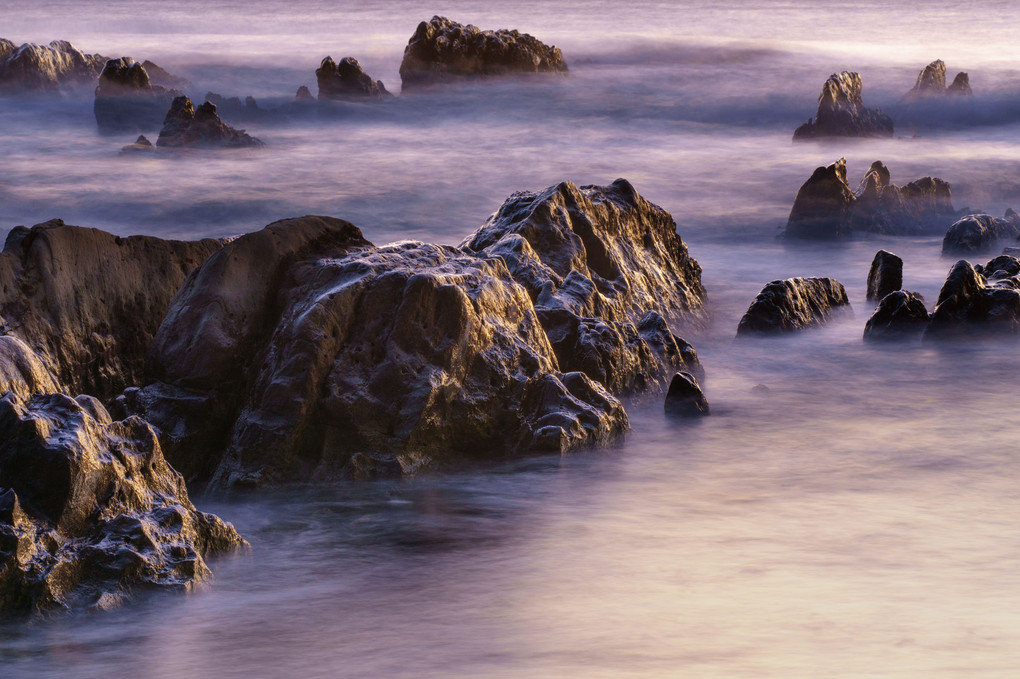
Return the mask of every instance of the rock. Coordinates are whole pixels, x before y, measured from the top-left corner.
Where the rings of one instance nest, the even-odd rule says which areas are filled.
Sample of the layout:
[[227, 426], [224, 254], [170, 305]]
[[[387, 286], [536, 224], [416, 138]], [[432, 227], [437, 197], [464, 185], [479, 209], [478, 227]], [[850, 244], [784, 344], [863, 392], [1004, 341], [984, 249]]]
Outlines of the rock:
[[793, 138], [799, 140], [823, 137], [892, 137], [894, 125], [891, 118], [879, 109], [869, 109], [864, 107], [861, 94], [862, 88], [862, 79], [858, 73], [845, 71], [830, 76], [824, 85], [819, 96], [816, 118], [797, 128]]
[[56, 379], [32, 349], [21, 340], [12, 335], [0, 334], [0, 395], [10, 393], [22, 400], [28, 399], [32, 394], [43, 393], [53, 393], [58, 391]]
[[155, 148], [149, 140], [144, 135], [140, 135], [134, 143], [122, 147], [119, 155], [132, 155], [140, 153], [151, 153], [155, 151]]
[[319, 100], [330, 99], [340, 99], [374, 97], [378, 98], [390, 95], [381, 80], [373, 80], [364, 70], [358, 60], [352, 57], [344, 57], [338, 64], [328, 55], [322, 61], [320, 66], [315, 73], [318, 85], [318, 96]]
[[13, 229], [0, 256], [0, 313], [6, 334], [19, 337], [57, 379], [57, 387], [46, 385], [44, 390], [89, 393], [107, 401], [129, 385], [140, 383], [147, 349], [172, 299], [190, 271], [222, 245], [212, 238], [196, 242], [169, 241], [147, 236], [118, 237], [99, 230], [67, 225], [57, 219], [31, 228]]
[[[953, 266], [942, 288], [929, 324], [924, 334], [924, 339], [939, 339], [994, 334], [1014, 334], [1020, 331], [1020, 280], [1015, 276], [1000, 279], [989, 285], [987, 279], [965, 260], [961, 260]], [[1015, 266], [1020, 270], [1020, 260]]]
[[872, 301], [880, 301], [890, 293], [902, 289], [902, 276], [903, 260], [893, 253], [880, 249], [873, 260], [869, 273], [867, 283], [867, 300]]
[[511, 30], [484, 31], [472, 25], [463, 25], [435, 15], [430, 21], [420, 23], [405, 49], [400, 69], [403, 90], [455, 81], [463, 77], [498, 76], [516, 73], [565, 73], [568, 69], [559, 48], [547, 45], [530, 35]]
[[298, 88], [295, 97], [296, 102], [310, 101], [314, 101], [314, 98], [307, 86], [303, 85]]
[[947, 229], [943, 242], [942, 254], [967, 254], [989, 252], [1003, 239], [1015, 239], [1020, 233], [1020, 226], [1013, 221], [1006, 219], [999, 219], [986, 214], [972, 214], [959, 219]]
[[0, 91], [54, 90], [67, 85], [94, 82], [107, 58], [97, 54], [87, 55], [67, 41], [53, 41], [47, 46], [26, 43], [17, 48], [8, 40], [0, 39]]
[[141, 65], [148, 75], [152, 85], [165, 88], [168, 90], [175, 90], [182, 91], [191, 87], [192, 83], [185, 78], [173, 75], [164, 69], [149, 60], [145, 60]]
[[212, 575], [203, 557], [246, 545], [231, 525], [212, 515], [198, 512], [189, 500], [183, 478], [167, 465], [153, 430], [138, 417], [115, 423], [97, 400], [83, 395], [76, 400], [61, 394], [37, 395], [25, 400], [9, 392], [0, 398], [0, 613], [29, 614], [54, 609], [106, 608], [138, 589], [154, 587], [185, 590]]
[[838, 311], [849, 310], [849, 303], [844, 287], [833, 278], [791, 278], [770, 282], [763, 288], [739, 322], [737, 335], [789, 332], [826, 324]]
[[969, 83], [969, 78], [968, 74], [964, 72], [960, 72], [956, 76], [953, 81], [946, 90], [946, 94], [958, 96], [973, 96], [973, 93]]
[[709, 404], [703, 393], [701, 388], [696, 379], [692, 374], [685, 372], [679, 372], [672, 378], [665, 401], [664, 408], [667, 415], [677, 417], [690, 417], [705, 416], [710, 414]]
[[217, 114], [217, 106], [207, 101], [195, 110], [190, 99], [184, 95], [173, 99], [170, 109], [167, 113], [157, 143], [158, 147], [177, 148], [259, 148], [266, 146], [262, 141], [225, 124]]
[[800, 188], [784, 233], [785, 238], [822, 240], [843, 239], [858, 233], [880, 233], [890, 235], [921, 235], [943, 227], [955, 216], [949, 183], [937, 178], [925, 177], [901, 187], [891, 184], [889, 169], [878, 160], [873, 163], [854, 193], [848, 186], [845, 157], [828, 166], [817, 168], [809, 179]]
[[948, 95], [971, 96], [972, 94], [967, 73], [959, 73], [947, 89], [946, 84], [946, 66], [942, 60], [935, 60], [922, 69], [913, 88], [905, 96], [905, 100], [909, 102], [925, 98], [940, 97]]
[[901, 340], [920, 336], [928, 324], [930, 316], [920, 295], [902, 290], [896, 290], [883, 297], [879, 305], [867, 322], [863, 337], [867, 340]]
[[204, 99], [215, 106], [217, 114], [225, 120], [241, 123], [278, 123], [286, 121], [286, 117], [281, 111], [261, 108], [256, 100], [249, 95], [242, 101], [238, 96], [226, 97], [214, 92], [207, 92]]
[[94, 113], [100, 132], [108, 134], [153, 130], [158, 128], [163, 115], [170, 103], [180, 92], [152, 84], [145, 66], [128, 57], [106, 61], [95, 91]]

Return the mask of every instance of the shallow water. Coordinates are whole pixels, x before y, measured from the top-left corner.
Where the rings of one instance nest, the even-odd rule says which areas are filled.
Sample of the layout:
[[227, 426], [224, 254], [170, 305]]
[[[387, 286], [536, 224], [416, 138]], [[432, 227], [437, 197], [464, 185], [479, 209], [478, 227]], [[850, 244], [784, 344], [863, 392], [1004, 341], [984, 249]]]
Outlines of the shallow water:
[[[564, 48], [570, 77], [487, 83], [295, 118], [287, 125], [245, 126], [269, 144], [267, 151], [139, 159], [116, 156], [127, 139], [97, 136], [87, 95], [0, 100], [0, 230], [53, 218], [112, 231], [188, 238], [250, 231], [278, 218], [319, 212], [350, 219], [377, 244], [404, 237], [458, 243], [516, 190], [629, 178], [643, 195], [669, 210], [704, 273], [714, 325], [700, 334], [681, 330], [701, 354], [713, 417], [683, 426], [664, 420], [658, 395], [630, 404], [633, 432], [608, 448], [395, 482], [291, 488], [257, 496], [198, 501], [231, 522], [253, 543], [252, 554], [218, 560], [212, 585], [189, 596], [155, 595], [113, 613], [0, 626], [1, 676], [400, 677], [1016, 677], [1020, 669], [1020, 545], [1014, 534], [1020, 506], [1013, 399], [1020, 344], [1006, 339], [961, 346], [866, 346], [860, 337], [871, 308], [863, 297], [868, 264], [882, 246], [905, 258], [904, 285], [933, 303], [952, 260], [939, 257], [940, 238], [879, 239], [836, 245], [786, 246], [774, 240], [799, 186], [816, 166], [846, 155], [852, 183], [878, 158], [900, 184], [930, 173], [951, 182], [956, 207], [1020, 208], [1020, 72], [1014, 59], [1020, 10], [1007, 2], [926, 3], [924, 11], [880, 3], [790, 2], [666, 3], [447, 3], [442, 13], [484, 27], [517, 26]], [[429, 9], [391, 0], [359, 6], [314, 2], [102, 3], [1, 4], [4, 36], [19, 42], [68, 38], [88, 51], [150, 59], [196, 83], [193, 93], [254, 94], [264, 107], [286, 104], [324, 55], [356, 57], [394, 92], [402, 46]], [[792, 129], [812, 115], [819, 86], [833, 70], [861, 70], [866, 104], [893, 111], [922, 66], [936, 57], [969, 74], [977, 95], [969, 125], [952, 116], [899, 127], [896, 139], [792, 145]], [[845, 283], [855, 314], [821, 330], [778, 339], [735, 340], [736, 322], [765, 281], [796, 275], [827, 275]]]

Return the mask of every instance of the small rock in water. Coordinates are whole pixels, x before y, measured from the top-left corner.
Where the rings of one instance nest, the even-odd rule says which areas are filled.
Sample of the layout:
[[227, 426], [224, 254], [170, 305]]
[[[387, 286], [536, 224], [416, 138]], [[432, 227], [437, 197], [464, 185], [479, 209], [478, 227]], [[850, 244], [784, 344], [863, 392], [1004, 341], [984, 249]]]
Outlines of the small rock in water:
[[816, 118], [798, 127], [793, 135], [794, 141], [822, 137], [892, 137], [894, 125], [891, 118], [879, 109], [869, 109], [864, 107], [861, 94], [862, 88], [862, 79], [858, 73], [845, 71], [839, 74], [832, 74], [825, 83], [819, 96]]
[[710, 414], [709, 404], [697, 380], [692, 374], [685, 372], [677, 372], [672, 379], [665, 400], [664, 408], [667, 415], [679, 417], [692, 417], [705, 416]]
[[364, 70], [358, 60], [352, 57], [344, 57], [338, 64], [328, 55], [322, 61], [320, 66], [315, 72], [318, 85], [318, 96], [319, 100], [330, 99], [341, 99], [373, 97], [377, 98], [390, 96], [381, 80], [373, 80]]
[[202, 147], [237, 148], [260, 148], [265, 146], [264, 142], [247, 134], [242, 130], [237, 130], [223, 123], [218, 114], [216, 106], [208, 101], [195, 109], [190, 99], [186, 96], [178, 96], [172, 103], [170, 109], [167, 113], [156, 146], [178, 148]]
[[879, 301], [892, 292], [902, 288], [902, 276], [903, 262], [901, 258], [887, 250], [880, 250], [875, 256], [870, 269], [867, 282], [867, 300], [872, 301]]
[[926, 327], [930, 319], [922, 297], [918, 294], [901, 290], [896, 290], [883, 297], [879, 305], [867, 322], [864, 332], [864, 338], [868, 340], [899, 340], [919, 337]]
[[155, 151], [155, 147], [153, 145], [144, 135], [140, 135], [134, 143], [122, 147], [119, 155], [126, 155], [140, 153], [150, 153]]
[[837, 312], [843, 310], [850, 311], [849, 302], [843, 285], [831, 278], [793, 278], [769, 282], [757, 296], [738, 324], [737, 335], [776, 333], [800, 330], [810, 327], [824, 325]]

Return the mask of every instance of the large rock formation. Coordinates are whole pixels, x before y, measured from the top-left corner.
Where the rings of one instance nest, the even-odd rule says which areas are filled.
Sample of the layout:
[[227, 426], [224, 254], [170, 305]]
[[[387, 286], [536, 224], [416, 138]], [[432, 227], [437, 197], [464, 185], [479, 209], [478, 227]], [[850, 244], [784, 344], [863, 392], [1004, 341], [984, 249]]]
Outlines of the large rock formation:
[[367, 459], [396, 459], [405, 470], [465, 457], [489, 457], [535, 450], [557, 451], [601, 441], [627, 428], [627, 413], [601, 381], [620, 391], [657, 385], [666, 369], [699, 369], [693, 349], [671, 333], [666, 319], [704, 323], [704, 293], [697, 264], [690, 258], [669, 214], [643, 200], [626, 181], [607, 187], [579, 187], [566, 183], [539, 193], [514, 194], [487, 224], [459, 249], [411, 241], [375, 248], [351, 224], [330, 218], [308, 217], [276, 223], [232, 242], [200, 268], [179, 293], [153, 343], [149, 370], [155, 382], [124, 394], [123, 408], [143, 415], [162, 430], [170, 460], [192, 478], [242, 485], [296, 478], [356, 475]]
[[530, 35], [511, 30], [484, 31], [472, 25], [463, 25], [435, 15], [430, 21], [420, 23], [405, 49], [400, 71], [403, 90], [447, 82], [470, 76], [496, 76], [514, 73], [567, 72], [567, 66], [558, 47], [547, 45]]
[[972, 92], [970, 87], [968, 74], [963, 72], [958, 73], [949, 87], [946, 86], [946, 66], [942, 60], [935, 60], [922, 69], [918, 76], [914, 87], [904, 96], [908, 102], [931, 97], [940, 97], [948, 95], [957, 96], [971, 96]]
[[352, 57], [344, 57], [338, 64], [328, 55], [322, 61], [320, 66], [315, 72], [318, 85], [318, 96], [319, 100], [334, 99], [365, 98], [370, 97], [378, 98], [390, 95], [381, 80], [373, 80], [364, 70], [358, 60]]
[[163, 116], [169, 105], [181, 92], [152, 84], [146, 67], [127, 56], [107, 61], [95, 90], [94, 113], [100, 132], [111, 134], [146, 131], [158, 129]]
[[186, 96], [179, 96], [174, 99], [166, 116], [157, 141], [157, 147], [176, 148], [260, 148], [266, 146], [262, 141], [227, 125], [220, 119], [215, 105], [207, 101], [195, 109], [190, 99]]
[[796, 129], [793, 139], [799, 140], [823, 137], [892, 137], [894, 125], [892, 119], [879, 109], [869, 109], [864, 107], [861, 93], [862, 89], [862, 79], [858, 73], [845, 71], [839, 74], [832, 74], [825, 83], [819, 96], [816, 117]]
[[849, 303], [844, 287], [833, 278], [792, 278], [769, 282], [757, 296], [739, 322], [737, 335], [768, 334], [795, 331], [826, 324], [839, 311], [849, 311]]
[[845, 157], [830, 165], [817, 168], [799, 190], [784, 232], [786, 238], [824, 240], [847, 238], [856, 233], [879, 233], [891, 235], [919, 235], [940, 230], [955, 217], [949, 184], [939, 178], [925, 177], [901, 187], [891, 183], [889, 170], [879, 160], [873, 163], [854, 192], [848, 186]]
[[886, 250], [880, 250], [875, 256], [869, 271], [867, 282], [866, 297], [869, 301], [877, 301], [881, 300], [890, 293], [902, 289], [903, 273], [903, 260], [896, 255]]
[[47, 47], [25, 42], [19, 47], [8, 40], [0, 39], [0, 91], [54, 90], [63, 86], [94, 82], [107, 59], [97, 54], [87, 55], [67, 41], [53, 41]]
[[[925, 339], [937, 339], [990, 334], [1014, 334], [1020, 331], [1020, 278], [1016, 275], [1004, 275], [991, 282], [971, 264], [961, 259], [952, 267], [940, 292], [938, 300], [924, 335]], [[1012, 257], [1003, 256], [989, 262], [988, 268], [994, 273], [1002, 269]], [[1020, 272], [1020, 259], [1010, 267]]]
[[930, 317], [923, 300], [918, 294], [901, 290], [896, 290], [883, 297], [866, 324], [863, 337], [867, 340], [901, 340], [919, 337], [928, 325]]
[[947, 230], [943, 240], [942, 254], [975, 254], [989, 252], [998, 246], [1000, 241], [1016, 239], [1020, 232], [1020, 221], [1015, 212], [1008, 210], [1005, 217], [1000, 219], [987, 214], [974, 214], [968, 215], [954, 222]]
[[[189, 500], [183, 478], [166, 464], [154, 431], [138, 417], [115, 423], [97, 399], [82, 395], [76, 399], [60, 394], [25, 396], [10, 391], [0, 397], [0, 614], [27, 614], [55, 608], [114, 607], [134, 589], [158, 587], [186, 590], [211, 574], [203, 557], [245, 544], [233, 527], [212, 515], [198, 512]], [[0, 346], [0, 367], [7, 352]]]
[[31, 348], [57, 379], [57, 385], [46, 384], [43, 391], [53, 392], [58, 385], [72, 394], [87, 393], [107, 400], [130, 385], [140, 383], [147, 349], [172, 299], [190, 272], [222, 245], [212, 238], [196, 242], [169, 241], [147, 236], [118, 237], [99, 230], [66, 225], [61, 220], [54, 220], [30, 228], [18, 227], [10, 232], [0, 259], [0, 333], [16, 336]]

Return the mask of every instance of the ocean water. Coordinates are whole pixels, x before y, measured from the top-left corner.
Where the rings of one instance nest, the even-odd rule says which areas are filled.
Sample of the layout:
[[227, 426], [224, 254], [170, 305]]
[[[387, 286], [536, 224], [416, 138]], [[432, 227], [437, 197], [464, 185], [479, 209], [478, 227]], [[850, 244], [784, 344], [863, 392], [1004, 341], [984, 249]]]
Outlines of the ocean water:
[[[897, 184], [932, 174], [952, 183], [954, 205], [997, 213], [1020, 205], [1020, 8], [1009, 2], [903, 4], [784, 1], [702, 3], [450, 2], [434, 7], [398, 0], [368, 3], [285, 2], [1, 2], [0, 35], [16, 42], [68, 39], [89, 52], [149, 59], [195, 83], [189, 94], [253, 95], [264, 109], [286, 105], [324, 56], [353, 56], [397, 94], [402, 49], [418, 22], [436, 13], [485, 28], [516, 27], [564, 49], [569, 77], [491, 81], [291, 117], [287, 123], [242, 125], [269, 145], [262, 151], [137, 158], [116, 155], [132, 138], [97, 135], [88, 88], [53, 96], [0, 98], [0, 230], [53, 218], [115, 232], [190, 238], [244, 233], [289, 215], [328, 214], [354, 221], [377, 244], [408, 237], [457, 244], [516, 190], [629, 179], [644, 196], [669, 210], [703, 273], [714, 323], [705, 331], [676, 328], [700, 351], [713, 415], [684, 425], [664, 420], [658, 393], [629, 403], [633, 431], [606, 448], [390, 482], [287, 488], [252, 496], [196, 499], [199, 506], [233, 522], [252, 543], [252, 553], [217, 560], [213, 582], [189, 596], [153, 594], [118, 611], [0, 626], [0, 676], [7, 677], [648, 677], [1015, 677], [1020, 675], [1020, 464], [1014, 403], [1020, 346], [1009, 338], [954, 345], [868, 345], [860, 338], [871, 309], [864, 296], [868, 265], [880, 247], [903, 256], [905, 285], [933, 303], [953, 260], [940, 257], [941, 238], [878, 238], [839, 244], [788, 245], [775, 240], [800, 185], [815, 167], [845, 155], [853, 184], [875, 159], [887, 163]], [[831, 275], [845, 284], [855, 313], [821, 330], [776, 339], [734, 339], [738, 318], [765, 282], [794, 275]], [[862, 73], [865, 104], [888, 110], [899, 123], [894, 139], [792, 144], [792, 130], [811, 116], [824, 78], [844, 68]], [[974, 101], [909, 120], [900, 100], [924, 65], [937, 58], [970, 75]]]

